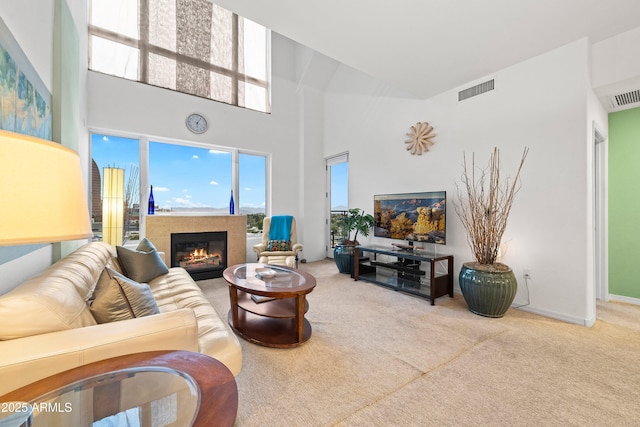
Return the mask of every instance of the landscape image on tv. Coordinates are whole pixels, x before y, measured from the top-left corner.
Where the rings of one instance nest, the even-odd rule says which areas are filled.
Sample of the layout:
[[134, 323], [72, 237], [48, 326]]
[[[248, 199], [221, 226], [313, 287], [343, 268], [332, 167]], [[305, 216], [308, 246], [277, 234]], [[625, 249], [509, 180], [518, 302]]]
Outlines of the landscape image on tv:
[[441, 244], [446, 244], [446, 191], [427, 192], [381, 195], [374, 195], [374, 236], [394, 239]]

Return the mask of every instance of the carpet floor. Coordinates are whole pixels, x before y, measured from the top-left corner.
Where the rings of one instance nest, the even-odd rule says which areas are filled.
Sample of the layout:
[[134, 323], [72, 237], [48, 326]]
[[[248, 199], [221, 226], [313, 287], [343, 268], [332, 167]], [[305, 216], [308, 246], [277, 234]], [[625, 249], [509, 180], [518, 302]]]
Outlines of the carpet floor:
[[[302, 269], [316, 277], [317, 287], [307, 297], [310, 307], [306, 316], [314, 329], [310, 340], [296, 349], [277, 349], [259, 346], [240, 339], [243, 350], [243, 369], [236, 378], [239, 392], [238, 426], [460, 426], [638, 426], [640, 421], [640, 306], [620, 303], [598, 303], [596, 324], [591, 328], [565, 323], [511, 308], [501, 319], [484, 318], [469, 312], [461, 295], [440, 297], [432, 307], [428, 301], [365, 282], [355, 282], [347, 275], [339, 273], [332, 260], [300, 264]], [[222, 278], [197, 282], [218, 312], [225, 317], [229, 309], [227, 284]]]

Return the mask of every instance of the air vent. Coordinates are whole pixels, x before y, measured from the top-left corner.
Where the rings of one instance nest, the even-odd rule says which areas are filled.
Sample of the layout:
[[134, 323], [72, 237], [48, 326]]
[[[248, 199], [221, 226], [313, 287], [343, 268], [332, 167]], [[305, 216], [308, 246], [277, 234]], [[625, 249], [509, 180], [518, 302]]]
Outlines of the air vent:
[[485, 82], [469, 88], [459, 92], [458, 100], [461, 101], [481, 94], [489, 91], [494, 90], [494, 79]]
[[613, 109], [614, 108], [626, 106], [631, 104], [640, 103], [640, 90], [635, 90], [625, 93], [611, 96], [611, 101]]

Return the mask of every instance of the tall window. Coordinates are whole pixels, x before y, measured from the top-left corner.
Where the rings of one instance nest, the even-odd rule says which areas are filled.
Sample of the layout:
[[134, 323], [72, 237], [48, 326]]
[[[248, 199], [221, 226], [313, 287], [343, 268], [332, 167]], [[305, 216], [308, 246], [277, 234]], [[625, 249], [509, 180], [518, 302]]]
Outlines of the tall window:
[[111, 167], [124, 169], [124, 195], [123, 242], [139, 240], [140, 210], [139, 211], [140, 190], [139, 169], [140, 171], [139, 153], [140, 141], [136, 139], [98, 134], [91, 134], [92, 146], [92, 227], [95, 239], [102, 240], [102, 190], [104, 183], [104, 168]]
[[90, 0], [89, 49], [89, 69], [104, 73], [264, 112], [270, 112], [269, 73], [269, 34], [266, 28], [222, 8], [206, 0]]
[[267, 158], [262, 155], [258, 155], [239, 153], [239, 213], [247, 216], [247, 233], [258, 233], [262, 231], [263, 220], [266, 214], [267, 164]]
[[348, 211], [348, 165], [349, 157], [348, 153], [342, 153], [326, 159], [327, 183], [329, 202], [327, 206], [329, 210], [328, 215], [328, 233], [327, 256], [332, 257], [333, 253], [332, 249], [344, 239], [348, 237], [341, 223]]

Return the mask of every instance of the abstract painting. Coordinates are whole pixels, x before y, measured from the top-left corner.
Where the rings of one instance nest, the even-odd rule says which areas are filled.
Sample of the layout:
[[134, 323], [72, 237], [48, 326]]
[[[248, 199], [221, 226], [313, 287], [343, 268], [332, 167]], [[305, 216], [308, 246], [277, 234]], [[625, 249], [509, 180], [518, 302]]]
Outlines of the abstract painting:
[[50, 140], [52, 139], [51, 95], [22, 50], [4, 22], [0, 18], [0, 129], [6, 130]]

